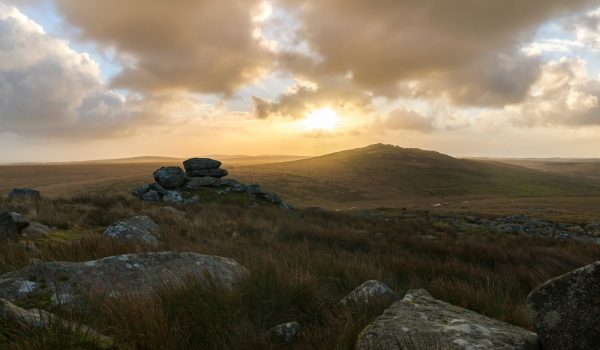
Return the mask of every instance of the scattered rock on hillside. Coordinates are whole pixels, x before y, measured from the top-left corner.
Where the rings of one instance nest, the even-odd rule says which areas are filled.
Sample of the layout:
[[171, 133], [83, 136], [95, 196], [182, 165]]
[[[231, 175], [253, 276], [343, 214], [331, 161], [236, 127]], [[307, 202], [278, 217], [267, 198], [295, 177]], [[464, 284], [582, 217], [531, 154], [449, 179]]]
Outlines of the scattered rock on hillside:
[[550, 280], [537, 288], [528, 297], [528, 302], [534, 313], [534, 325], [543, 348], [551, 350], [556, 349], [564, 350], [577, 349], [597, 349], [600, 345], [600, 261]]
[[288, 322], [276, 326], [270, 329], [268, 333], [272, 341], [281, 344], [290, 345], [296, 342], [301, 332], [301, 327], [299, 323], [295, 322]]
[[589, 223], [585, 228], [586, 231], [589, 236], [594, 237], [600, 237], [600, 223]]
[[25, 188], [14, 188], [9, 192], [8, 197], [10, 199], [25, 199], [36, 200], [41, 198], [41, 195], [39, 191], [31, 189]]
[[0, 239], [13, 239], [17, 237], [19, 233], [17, 225], [14, 220], [12, 215], [10, 211], [6, 210], [0, 210]]
[[21, 236], [28, 238], [32, 238], [37, 237], [46, 236], [54, 231], [54, 229], [48, 226], [38, 222], [33, 222], [32, 220], [26, 228], [21, 231]]
[[442, 349], [449, 348], [453, 349], [522, 350], [537, 349], [537, 338], [535, 334], [526, 330], [476, 313], [435, 299], [426, 290], [410, 290], [403, 299], [396, 302], [361, 332], [358, 339], [356, 349], [360, 350], [375, 349], [397, 350], [404, 349]]
[[378, 300], [381, 301], [396, 301], [401, 297], [385, 284], [375, 280], [371, 280], [363, 283], [342, 299], [340, 300], [340, 304], [346, 305], [353, 303], [367, 303]]
[[161, 229], [151, 218], [145, 215], [140, 215], [127, 219], [121, 220], [109, 226], [104, 232], [104, 236], [116, 239], [142, 244], [158, 245], [161, 234]]
[[13, 220], [17, 226], [17, 230], [18, 230], [20, 234], [22, 231], [30, 225], [30, 221], [28, 218], [21, 214], [15, 212], [11, 212], [11, 217], [12, 215]]
[[473, 232], [477, 233], [485, 232], [505, 234], [523, 234], [537, 236], [541, 236], [563, 240], [576, 240], [590, 242], [594, 242], [600, 244], [600, 224], [590, 224], [582, 226], [571, 223], [567, 223], [553, 222], [541, 219], [531, 218], [525, 215], [514, 215], [489, 219], [487, 218], [478, 218], [472, 215], [466, 216], [453, 215], [451, 216], [431, 216], [433, 222], [440, 222], [449, 224], [458, 230], [468, 233]]
[[121, 295], [140, 296], [146, 295], [164, 286], [173, 287], [181, 284], [190, 277], [206, 282], [208, 275], [214, 283], [229, 288], [249, 272], [235, 261], [228, 258], [191, 253], [169, 252], [153, 252], [115, 256], [98, 260], [85, 262], [44, 262], [29, 266], [0, 276], [0, 297], [13, 302], [26, 298], [32, 300], [47, 298], [55, 304], [71, 304], [92, 292], [103, 293], [112, 297]]
[[157, 170], [153, 174], [154, 178], [156, 182], [165, 188], [170, 189], [181, 187], [184, 183], [186, 179], [184, 171], [179, 167], [170, 166], [172, 167], [163, 167]]

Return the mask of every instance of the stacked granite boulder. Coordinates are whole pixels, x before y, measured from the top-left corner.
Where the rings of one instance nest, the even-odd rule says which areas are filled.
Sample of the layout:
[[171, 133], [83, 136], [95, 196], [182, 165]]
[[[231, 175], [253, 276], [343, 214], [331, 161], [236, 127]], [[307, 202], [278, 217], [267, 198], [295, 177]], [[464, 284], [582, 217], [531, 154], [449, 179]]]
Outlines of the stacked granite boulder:
[[186, 173], [186, 175], [192, 178], [196, 178], [197, 177], [201, 178], [205, 177], [214, 178], [220, 178], [224, 177], [228, 175], [228, 171], [219, 167], [223, 164], [219, 161], [208, 158], [192, 158], [183, 162]]
[[166, 202], [178, 204], [186, 204], [197, 203], [207, 199], [207, 194], [214, 198], [214, 194], [221, 196], [226, 196], [233, 193], [242, 193], [247, 194], [252, 203], [256, 205], [267, 203], [271, 203], [283, 208], [289, 208], [277, 194], [263, 191], [259, 185], [247, 185], [233, 179], [222, 179], [229, 174], [226, 169], [222, 169], [220, 161], [208, 158], [192, 158], [183, 162], [184, 169], [177, 166], [161, 167], [153, 173], [155, 183], [145, 185], [134, 190], [133, 195], [149, 202]]

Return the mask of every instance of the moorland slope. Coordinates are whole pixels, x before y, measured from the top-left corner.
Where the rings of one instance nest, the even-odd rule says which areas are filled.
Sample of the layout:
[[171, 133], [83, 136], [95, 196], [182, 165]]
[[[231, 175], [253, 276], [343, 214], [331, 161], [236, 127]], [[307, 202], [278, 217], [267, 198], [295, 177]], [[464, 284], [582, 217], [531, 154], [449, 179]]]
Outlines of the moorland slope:
[[366, 201], [410, 197], [482, 196], [490, 197], [507, 196], [517, 197], [572, 196], [599, 194], [600, 184], [584, 177], [563, 176], [544, 172], [519, 166], [492, 161], [460, 159], [436, 152], [379, 144], [369, 146], [302, 160], [264, 165], [256, 165], [236, 168], [232, 172], [232, 176], [255, 181], [278, 190], [286, 198], [306, 203], [323, 201], [344, 202]]

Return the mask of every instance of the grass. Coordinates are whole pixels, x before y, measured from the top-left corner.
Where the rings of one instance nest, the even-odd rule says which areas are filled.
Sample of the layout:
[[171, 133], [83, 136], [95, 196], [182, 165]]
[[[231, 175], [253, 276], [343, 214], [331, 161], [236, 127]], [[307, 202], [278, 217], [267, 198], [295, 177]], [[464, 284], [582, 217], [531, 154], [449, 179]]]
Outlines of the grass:
[[[142, 202], [125, 193], [121, 194], [76, 197], [68, 199], [44, 199], [37, 202], [19, 203], [0, 200], [0, 205], [22, 213], [37, 221], [60, 228], [59, 238], [37, 243], [39, 250], [31, 251], [13, 242], [0, 242], [0, 273], [8, 272], [28, 265], [33, 258], [49, 261], [87, 261], [113, 255], [151, 250], [187, 251], [231, 257], [249, 269], [250, 275], [231, 291], [190, 281], [178, 289], [165, 286], [155, 296], [143, 298], [128, 296], [109, 300], [95, 296], [89, 299], [88, 312], [78, 315], [59, 309], [53, 311], [70, 320], [84, 323], [114, 339], [114, 347], [120, 349], [277, 349], [265, 335], [269, 328], [283, 322], [298, 321], [304, 329], [295, 349], [353, 349], [357, 336], [387, 305], [360, 305], [344, 308], [338, 306], [338, 301], [355, 287], [370, 279], [383, 281], [401, 295], [409, 289], [424, 288], [437, 298], [513, 324], [532, 329], [531, 317], [525, 302], [526, 295], [539, 284], [551, 278], [600, 259], [600, 246], [516, 235], [502, 236], [479, 233], [475, 235], [459, 235], [448, 226], [432, 224], [425, 213], [408, 211], [404, 216], [376, 216], [324, 211], [317, 209], [283, 210], [273, 207], [253, 207], [238, 199], [176, 207], [186, 213], [177, 220], [157, 205]], [[164, 246], [159, 248], [143, 248], [103, 238], [100, 234], [106, 226], [119, 219], [140, 214], [149, 214], [164, 229]], [[59, 329], [24, 333], [7, 327], [8, 336], [0, 337], [0, 348], [63, 349], [87, 349], [78, 335], [68, 334]], [[437, 240], [423, 239], [424, 234], [437, 236]], [[27, 307], [40, 306], [33, 300]]]

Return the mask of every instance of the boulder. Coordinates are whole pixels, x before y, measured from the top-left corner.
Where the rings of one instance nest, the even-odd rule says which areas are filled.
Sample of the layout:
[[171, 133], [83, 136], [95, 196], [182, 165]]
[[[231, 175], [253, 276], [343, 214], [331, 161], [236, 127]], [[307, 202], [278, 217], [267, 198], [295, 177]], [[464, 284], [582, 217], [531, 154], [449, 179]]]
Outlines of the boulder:
[[166, 195], [164, 195], [163, 200], [165, 202], [179, 204], [179, 203], [183, 203], [184, 200], [181, 193], [178, 191], [168, 191]]
[[97, 293], [110, 297], [125, 295], [134, 297], [148, 295], [165, 286], [171, 287], [180, 285], [191, 277], [205, 283], [208, 278], [214, 283], [228, 289], [249, 272], [235, 261], [228, 258], [191, 253], [169, 252], [154, 252], [106, 257], [99, 260], [84, 262], [42, 262], [0, 276], [0, 297], [13, 302], [26, 298], [47, 298], [55, 304], [73, 305], [84, 296]]
[[159, 193], [158, 192], [154, 190], [151, 190], [147, 192], [141, 197], [142, 199], [143, 200], [149, 202], [159, 202], [161, 201], [161, 197]]
[[0, 299], [0, 321], [17, 322], [31, 328], [47, 328], [49, 324], [49, 317], [44, 317], [46, 316], [52, 315], [42, 310], [25, 310], [4, 299]]
[[220, 178], [228, 175], [228, 171], [224, 169], [216, 168], [218, 169], [213, 169], [191, 170], [187, 170], [186, 173], [189, 177], [207, 177], [205, 176], [211, 177]]
[[0, 239], [15, 238], [17, 237], [19, 233], [17, 225], [14, 220], [11, 212], [7, 210], [0, 210]]
[[248, 191], [248, 186], [242, 183], [238, 183], [231, 186], [231, 187], [233, 191], [241, 193], [244, 193]]
[[52, 327], [60, 326], [81, 334], [86, 337], [95, 339], [107, 345], [111, 344], [112, 340], [85, 325], [64, 320], [44, 310], [38, 309], [25, 310], [4, 299], [0, 299], [0, 322], [10, 322], [17, 323], [31, 329], [48, 329]]
[[276, 326], [270, 329], [268, 333], [272, 341], [281, 344], [286, 345], [290, 345], [296, 342], [299, 336], [301, 331], [301, 327], [299, 323], [295, 322], [288, 322]]
[[10, 213], [17, 227], [17, 229], [20, 233], [26, 228], [30, 225], [30, 220], [26, 217], [24, 215], [14, 212]]
[[165, 188], [170, 189], [178, 188], [182, 186], [186, 180], [184, 171], [179, 167], [173, 167], [162, 167], [154, 172], [153, 175], [156, 182]]
[[196, 195], [193, 196], [184, 200], [184, 203], [187, 204], [196, 204], [201, 202], [202, 200], [200, 196]]
[[600, 261], [550, 280], [532, 291], [527, 300], [533, 312], [534, 326], [538, 334], [543, 349], [553, 350], [558, 349], [562, 350], [579, 349], [597, 349], [600, 345]]
[[207, 158], [192, 158], [183, 162], [184, 168], [187, 170], [199, 170], [212, 169], [216, 169], [220, 167], [222, 163], [220, 161]]
[[127, 241], [139, 244], [159, 245], [159, 239], [157, 238], [161, 236], [161, 229], [151, 218], [145, 215], [140, 215], [127, 219], [121, 220], [109, 226], [104, 232], [104, 236], [115, 239]]
[[223, 181], [219, 178], [209, 177], [195, 177], [190, 180], [190, 181], [186, 183], [185, 188], [189, 189], [190, 190], [197, 190], [203, 187], [212, 187], [217, 188], [221, 186]]
[[266, 194], [258, 184], [249, 184], [251, 185], [246, 185], [246, 191], [251, 194], [256, 195], [262, 195]]
[[41, 198], [41, 195], [39, 191], [31, 189], [25, 188], [14, 188], [9, 192], [8, 197], [10, 199], [23, 199], [36, 200]]
[[385, 284], [375, 280], [370, 280], [363, 283], [342, 299], [340, 300], [340, 304], [346, 305], [354, 303], [369, 303], [373, 301], [396, 301], [401, 297]]
[[587, 234], [592, 237], [600, 237], [600, 223], [590, 223], [592, 224], [588, 224], [585, 229], [586, 229]]
[[20, 232], [23, 237], [33, 238], [31, 237], [42, 237], [47, 235], [53, 232], [55, 230], [50, 227], [41, 223], [37, 222], [30, 222], [28, 226]]
[[234, 179], [221, 179], [221, 184], [224, 186], [228, 186], [233, 187], [240, 184], [240, 182]]
[[168, 192], [168, 190], [164, 188], [164, 187], [157, 183], [154, 183], [150, 185], [150, 190], [154, 190], [155, 191], [162, 196], [166, 195]]
[[151, 189], [151, 185], [144, 185], [142, 186], [137, 188], [132, 191], [132, 194], [137, 197], [141, 198]]
[[379, 349], [393, 350], [440, 349], [462, 349], [513, 350], [538, 349], [536, 335], [529, 331], [435, 299], [426, 290], [410, 290], [403, 299], [396, 302], [362, 331], [358, 338], [356, 346], [356, 350]]

